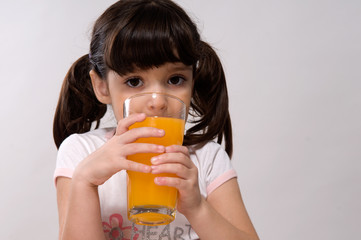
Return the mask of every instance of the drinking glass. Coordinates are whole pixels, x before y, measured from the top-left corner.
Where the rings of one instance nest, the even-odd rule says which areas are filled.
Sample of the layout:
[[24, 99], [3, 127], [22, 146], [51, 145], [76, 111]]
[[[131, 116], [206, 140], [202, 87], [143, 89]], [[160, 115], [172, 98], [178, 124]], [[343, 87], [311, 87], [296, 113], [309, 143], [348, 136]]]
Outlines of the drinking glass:
[[[136, 139], [137, 143], [152, 143], [165, 146], [176, 145], [182, 145], [184, 133], [186, 114], [186, 105], [178, 98], [169, 94], [151, 92], [134, 95], [125, 100], [123, 107], [123, 116], [126, 117], [134, 113], [146, 113], [146, 119], [142, 122], [138, 122], [132, 125], [129, 129], [143, 127], [153, 127], [165, 130], [165, 135], [159, 138], [153, 137]], [[156, 174], [127, 171], [128, 177], [127, 187], [128, 201], [128, 217], [133, 223], [144, 225], [160, 225], [167, 224], [173, 221], [175, 217], [178, 192], [176, 188], [165, 186], [159, 186], [154, 183], [154, 178], [159, 176], [163, 177], [166, 176], [175, 177], [175, 174]], [[140, 153], [128, 156], [129, 160], [149, 165], [151, 165], [150, 159], [159, 154], [149, 153]]]

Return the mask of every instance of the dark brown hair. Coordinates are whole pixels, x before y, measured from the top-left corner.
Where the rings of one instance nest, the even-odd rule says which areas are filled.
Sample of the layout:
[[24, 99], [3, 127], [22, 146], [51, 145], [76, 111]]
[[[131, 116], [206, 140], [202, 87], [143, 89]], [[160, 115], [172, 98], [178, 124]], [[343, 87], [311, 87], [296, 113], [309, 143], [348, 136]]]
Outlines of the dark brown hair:
[[121, 0], [109, 7], [96, 21], [93, 28], [90, 46], [90, 53], [83, 56], [72, 65], [64, 80], [54, 118], [53, 133], [56, 146], [59, 147], [65, 138], [74, 133], [81, 133], [89, 131], [93, 122], [98, 126], [106, 111], [106, 106], [97, 100], [93, 91], [89, 75], [89, 71], [93, 69], [104, 81], [110, 69], [121, 75], [134, 71], [135, 67], [143, 69], [160, 66], [167, 62], [179, 62], [193, 66], [194, 76], [194, 85], [190, 113], [194, 118], [191, 128], [187, 130], [184, 140], [184, 145], [200, 144], [217, 138], [217, 142], [221, 144], [224, 137], [226, 151], [231, 157], [232, 153], [232, 133], [230, 116], [228, 108], [228, 99], [225, 75], [219, 58], [211, 46], [201, 40], [196, 26], [182, 8], [170, 0]]

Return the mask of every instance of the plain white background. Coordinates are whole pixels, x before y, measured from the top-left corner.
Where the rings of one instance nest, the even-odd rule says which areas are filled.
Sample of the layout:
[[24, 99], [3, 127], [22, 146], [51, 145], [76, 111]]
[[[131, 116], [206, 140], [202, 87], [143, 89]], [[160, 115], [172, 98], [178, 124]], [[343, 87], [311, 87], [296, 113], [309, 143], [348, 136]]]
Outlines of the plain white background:
[[[239, 175], [238, 179], [247, 208], [261, 239], [280, 240], [329, 239], [361, 239], [361, 39], [361, 1], [357, 0], [224, 0], [178, 0], [179, 4], [183, 6], [197, 23], [204, 39], [214, 46], [222, 59], [228, 80], [232, 119], [234, 126], [234, 152], [233, 163]], [[1, 147], [0, 176], [0, 239], [57, 239], [57, 220], [56, 195], [52, 177], [56, 158], [56, 149], [52, 139], [52, 119], [63, 77], [73, 61], [87, 52], [91, 27], [96, 18], [114, 1], [65, 0], [61, 1], [33, 0], [0, 1], [0, 66], [1, 74], [0, 107], [1, 111], [0, 138]]]

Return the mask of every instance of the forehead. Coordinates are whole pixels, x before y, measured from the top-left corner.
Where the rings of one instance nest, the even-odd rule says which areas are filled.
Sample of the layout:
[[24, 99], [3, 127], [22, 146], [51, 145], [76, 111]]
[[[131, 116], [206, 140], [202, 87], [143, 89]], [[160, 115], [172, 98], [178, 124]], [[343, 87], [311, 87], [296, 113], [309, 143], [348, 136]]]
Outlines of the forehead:
[[119, 77], [123, 77], [132, 74], [139, 73], [146, 74], [150, 74], [155, 72], [159, 73], [168, 74], [176, 72], [187, 73], [193, 73], [193, 66], [191, 65], [185, 65], [185, 64], [181, 62], [177, 62], [171, 63], [173, 62], [168, 62], [158, 66], [154, 66], [143, 68], [136, 66], [133, 67], [132, 71], [127, 72], [123, 73], [119, 73], [113, 70], [109, 71], [108, 77], [114, 77], [118, 76]]
[[192, 71], [193, 67], [192, 65], [185, 65], [184, 63], [180, 62], [176, 62], [172, 63], [166, 63], [157, 68], [163, 67], [165, 70], [170, 71]]

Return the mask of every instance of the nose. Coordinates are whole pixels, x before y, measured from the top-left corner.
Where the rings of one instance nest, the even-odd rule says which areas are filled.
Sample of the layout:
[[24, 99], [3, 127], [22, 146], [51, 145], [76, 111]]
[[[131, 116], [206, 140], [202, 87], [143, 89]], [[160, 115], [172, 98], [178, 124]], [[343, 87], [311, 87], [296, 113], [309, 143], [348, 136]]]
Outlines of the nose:
[[152, 94], [152, 95], [147, 104], [147, 108], [150, 113], [155, 116], [163, 116], [166, 112], [168, 107], [168, 103], [167, 98], [165, 95], [159, 94]]

